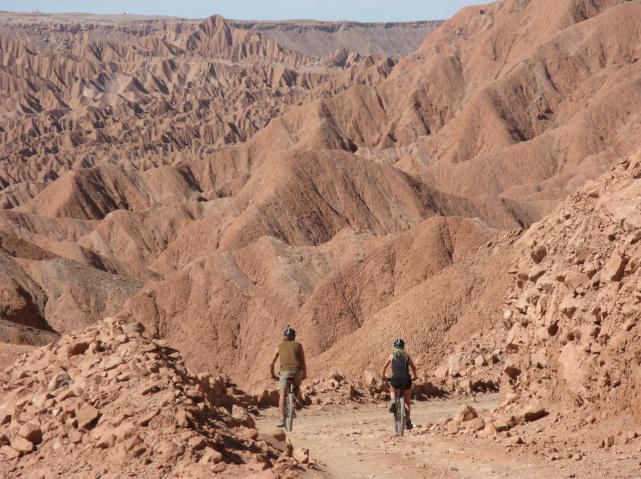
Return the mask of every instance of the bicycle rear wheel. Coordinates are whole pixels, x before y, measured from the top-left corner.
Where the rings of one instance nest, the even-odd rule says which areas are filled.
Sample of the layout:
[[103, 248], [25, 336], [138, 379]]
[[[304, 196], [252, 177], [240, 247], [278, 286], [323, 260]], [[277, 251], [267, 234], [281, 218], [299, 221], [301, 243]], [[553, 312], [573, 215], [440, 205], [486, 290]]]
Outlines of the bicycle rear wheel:
[[404, 435], [405, 421], [405, 404], [404, 397], [402, 394], [403, 390], [398, 392], [401, 393], [398, 403], [397, 407], [399, 411], [398, 420], [398, 435], [402, 436]]
[[287, 432], [292, 431], [293, 427], [293, 419], [295, 407], [295, 401], [293, 389], [293, 385], [290, 383], [288, 386], [288, 391], [286, 399], [286, 409], [285, 428]]

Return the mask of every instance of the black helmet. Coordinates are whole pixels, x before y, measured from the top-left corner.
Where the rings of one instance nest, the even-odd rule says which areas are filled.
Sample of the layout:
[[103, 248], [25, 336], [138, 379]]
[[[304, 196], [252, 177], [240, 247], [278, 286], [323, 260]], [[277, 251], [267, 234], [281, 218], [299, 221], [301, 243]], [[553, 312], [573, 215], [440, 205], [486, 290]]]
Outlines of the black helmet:
[[399, 339], [395, 339], [393, 344], [394, 348], [399, 349], [404, 349], [405, 343], [403, 339], [397, 338]]
[[296, 331], [288, 325], [283, 334], [288, 340], [292, 340], [295, 339], [296, 335]]

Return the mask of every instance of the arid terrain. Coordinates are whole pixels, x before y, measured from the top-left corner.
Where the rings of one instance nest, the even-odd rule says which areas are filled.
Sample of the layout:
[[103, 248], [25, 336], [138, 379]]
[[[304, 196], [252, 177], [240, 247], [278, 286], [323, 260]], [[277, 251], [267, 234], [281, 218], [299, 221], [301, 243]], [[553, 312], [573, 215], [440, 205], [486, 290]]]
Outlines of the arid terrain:
[[[8, 368], [0, 380], [0, 451], [6, 458], [0, 474], [20, 478], [61, 451], [88, 451], [76, 467], [51, 461], [43, 476], [99, 474], [91, 460], [110, 447], [116, 452], [112, 473], [176, 477], [213, 473], [266, 477], [386, 477], [402, 466], [406, 477], [596, 477], [638, 477], [641, 381], [638, 323], [641, 317], [641, 8], [639, 0], [509, 0], [465, 8], [447, 21], [384, 24], [235, 21], [216, 16], [201, 20], [155, 17], [0, 13], [0, 366]], [[301, 415], [289, 442], [271, 429], [274, 399], [267, 366], [287, 324], [297, 328], [309, 362], [308, 408]], [[394, 337], [403, 337], [420, 370], [416, 427], [403, 441], [391, 437], [379, 373]], [[145, 415], [135, 407], [148, 400], [150, 412], [167, 409], [170, 395], [192, 419]], [[144, 376], [156, 382], [151, 390], [136, 389]], [[53, 380], [63, 371], [71, 378], [59, 384]], [[89, 407], [98, 413], [81, 425]], [[333, 462], [343, 460], [344, 476]]]

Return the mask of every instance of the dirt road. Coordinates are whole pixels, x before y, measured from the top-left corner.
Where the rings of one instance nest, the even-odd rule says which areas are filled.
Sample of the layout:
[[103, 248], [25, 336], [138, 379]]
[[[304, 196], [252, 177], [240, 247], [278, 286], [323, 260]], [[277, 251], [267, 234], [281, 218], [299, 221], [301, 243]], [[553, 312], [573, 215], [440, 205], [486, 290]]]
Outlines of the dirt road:
[[[482, 441], [469, 437], [442, 438], [430, 435], [420, 435], [410, 432], [404, 438], [398, 438], [391, 433], [392, 419], [382, 405], [349, 406], [310, 408], [300, 413], [296, 420], [294, 430], [288, 435], [295, 446], [309, 448], [311, 457], [319, 463], [322, 472], [312, 473], [308, 477], [349, 479], [364, 478], [393, 478], [397, 479], [432, 478], [532, 478], [573, 477], [570, 473], [560, 470], [546, 461], [518, 453], [510, 453], [502, 446], [496, 445], [489, 440]], [[455, 400], [416, 403], [414, 408], [413, 419], [416, 424], [434, 423], [443, 417], [453, 416], [463, 402]], [[479, 412], [488, 410], [495, 406], [495, 397], [487, 397], [473, 405]], [[275, 410], [271, 410], [259, 423], [259, 427], [273, 426]]]

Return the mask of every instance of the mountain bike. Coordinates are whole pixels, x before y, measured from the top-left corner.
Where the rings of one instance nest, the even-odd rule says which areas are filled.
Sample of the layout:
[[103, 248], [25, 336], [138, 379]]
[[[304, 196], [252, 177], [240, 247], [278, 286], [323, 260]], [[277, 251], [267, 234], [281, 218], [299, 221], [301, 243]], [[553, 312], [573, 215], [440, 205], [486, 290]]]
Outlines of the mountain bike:
[[[403, 436], [405, 428], [405, 406], [404, 393], [401, 388], [395, 387], [394, 390], [395, 394], [394, 405], [394, 431], [397, 436]], [[386, 378], [390, 385], [391, 387], [391, 378]]]
[[295, 407], [296, 409], [294, 378], [288, 378], [287, 383], [285, 405], [285, 430], [288, 432], [292, 431], [293, 427], [293, 420], [295, 416]]

